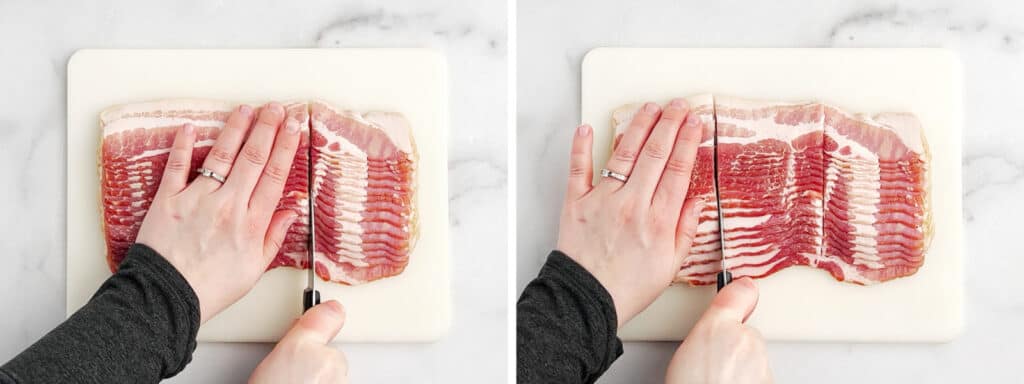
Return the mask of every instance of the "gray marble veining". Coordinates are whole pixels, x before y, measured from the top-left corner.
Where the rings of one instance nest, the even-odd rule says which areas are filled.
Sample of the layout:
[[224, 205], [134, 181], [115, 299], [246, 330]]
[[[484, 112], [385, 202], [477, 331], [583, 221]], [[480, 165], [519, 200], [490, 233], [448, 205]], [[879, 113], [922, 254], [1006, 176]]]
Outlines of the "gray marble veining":
[[[854, 2], [835, 0], [808, 2], [790, 0], [766, 2], [746, 1], [636, 1], [626, 5], [576, 0], [559, 2], [520, 0], [518, 8], [518, 137], [517, 286], [519, 290], [534, 276], [555, 239], [572, 130], [579, 122], [579, 63], [586, 51], [599, 46], [695, 47], [944, 47], [958, 51], [963, 62], [965, 115], [963, 141], [966, 283], [965, 332], [950, 344], [924, 345], [770, 343], [769, 352], [778, 383], [826, 382], [843, 383], [882, 382], [1020, 382], [1024, 376], [1016, 368], [1024, 349], [1024, 281], [1015, 277], [1024, 266], [1014, 242], [1022, 234], [1018, 223], [1024, 212], [1024, 134], [1017, 116], [1024, 105], [1023, 4], [1011, 1], [872, 1]], [[660, 383], [676, 343], [627, 343], [625, 353], [601, 382]]]
[[[434, 344], [343, 345], [350, 361], [352, 382], [503, 382], [506, 376], [506, 196], [506, 3], [496, 0], [468, 2], [438, 0], [346, 1], [149, 1], [67, 2], [15, 0], [0, 3], [0, 101], [0, 178], [5, 184], [0, 189], [0, 231], [5, 235], [0, 247], [5, 263], [0, 270], [0, 301], [6, 309], [0, 319], [0, 361], [5, 361], [64, 319], [65, 72], [66, 61], [79, 48], [258, 48], [301, 47], [432, 47], [444, 52], [448, 59], [450, 84], [449, 175], [454, 308], [452, 329], [445, 339]], [[171, 382], [241, 382], [270, 349], [270, 344], [200, 344], [191, 365]]]

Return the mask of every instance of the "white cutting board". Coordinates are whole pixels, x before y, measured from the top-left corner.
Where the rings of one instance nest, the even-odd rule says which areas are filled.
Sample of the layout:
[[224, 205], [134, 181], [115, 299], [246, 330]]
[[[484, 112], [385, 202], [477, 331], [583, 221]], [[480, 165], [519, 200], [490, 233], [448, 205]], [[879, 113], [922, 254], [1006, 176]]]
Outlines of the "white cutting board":
[[[383, 342], [422, 342], [440, 339], [450, 324], [447, 175], [448, 84], [445, 58], [436, 51], [421, 49], [290, 49], [286, 50], [82, 50], [73, 55], [68, 64], [67, 191], [67, 315], [82, 307], [110, 273], [105, 263], [105, 247], [100, 224], [99, 190], [97, 166], [100, 132], [98, 114], [102, 109], [118, 104], [166, 98], [211, 98], [258, 104], [271, 100], [323, 99], [339, 107], [362, 111], [377, 110], [402, 112], [410, 121], [420, 155], [418, 201], [421, 234], [405, 271], [398, 276], [354, 287], [322, 282], [317, 285], [324, 300], [337, 299], [347, 307], [348, 319], [336, 341]], [[276, 341], [301, 313], [306, 272], [290, 268], [278, 268], [267, 272], [249, 294], [201, 327], [199, 341]]]
[[[919, 116], [932, 152], [932, 192], [935, 235], [920, 271], [911, 276], [871, 286], [859, 286], [835, 281], [827, 272], [807, 267], [791, 267], [759, 281], [760, 295], [759, 306], [749, 321], [769, 340], [878, 342], [940, 342], [952, 340], [962, 329], [963, 287], [963, 250], [961, 178], [962, 71], [956, 54], [940, 49], [675, 49], [599, 48], [588, 52], [582, 63], [582, 121], [592, 124], [595, 130], [595, 166], [599, 169], [607, 160], [613, 128], [609, 125], [612, 110], [624, 104], [649, 100], [664, 103], [673, 97], [704, 93], [776, 100], [821, 100], [856, 112], [908, 111]], [[696, 288], [683, 285], [671, 287], [651, 306], [619, 331], [624, 340], [682, 340], [715, 293], [714, 285]]]

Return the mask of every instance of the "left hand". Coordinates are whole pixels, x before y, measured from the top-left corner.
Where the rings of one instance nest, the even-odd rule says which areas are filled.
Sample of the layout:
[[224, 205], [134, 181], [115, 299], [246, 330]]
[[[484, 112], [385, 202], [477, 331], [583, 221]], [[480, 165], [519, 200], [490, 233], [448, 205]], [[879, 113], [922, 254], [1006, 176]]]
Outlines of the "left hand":
[[569, 184], [560, 221], [557, 247], [593, 275], [611, 295], [620, 327], [653, 302], [671, 283], [689, 250], [696, 231], [703, 202], [698, 199], [685, 200], [702, 132], [700, 120], [689, 115], [689, 105], [682, 99], [675, 99], [662, 111], [655, 103], [648, 103], [638, 111], [605, 167], [610, 170], [628, 176], [627, 182], [605, 177], [595, 186], [591, 184], [593, 172], [591, 156], [593, 141], [592, 129], [584, 124], [576, 131], [571, 155]]
[[300, 122], [306, 119], [301, 115], [287, 116], [282, 104], [270, 103], [262, 108], [257, 118], [252, 107], [243, 105], [231, 114], [202, 166], [227, 177], [223, 184], [209, 177], [198, 177], [190, 184], [186, 184], [193, 167], [190, 163], [196, 135], [194, 128], [187, 124], [177, 131], [158, 190], [141, 226], [136, 242], [147, 245], [164, 257], [185, 277], [199, 299], [201, 322], [205, 322], [246, 294], [254, 285], [278, 252], [288, 228], [298, 215], [290, 210], [276, 210], [300, 140]]

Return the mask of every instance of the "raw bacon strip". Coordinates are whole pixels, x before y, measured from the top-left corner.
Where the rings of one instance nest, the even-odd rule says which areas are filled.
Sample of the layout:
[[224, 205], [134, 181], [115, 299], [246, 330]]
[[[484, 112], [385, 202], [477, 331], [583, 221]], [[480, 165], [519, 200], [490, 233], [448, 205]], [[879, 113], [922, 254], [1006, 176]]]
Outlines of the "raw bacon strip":
[[927, 177], [930, 157], [919, 121], [910, 114], [880, 114], [873, 118], [851, 114], [826, 105], [824, 126], [826, 173], [824, 199], [827, 209], [824, 223], [825, 235], [823, 258], [833, 266], [828, 269], [836, 279], [861, 284], [869, 284], [914, 274], [921, 265], [932, 234]]
[[[719, 141], [721, 199], [726, 222], [727, 263], [734, 276], [764, 277], [792, 265], [806, 265], [826, 270], [837, 280], [860, 284], [873, 284], [915, 273], [921, 265], [932, 235], [928, 189], [928, 165], [930, 158], [919, 122], [909, 114], [883, 114], [870, 118], [852, 114], [818, 103], [786, 103], [754, 101], [717, 97], [710, 117], [702, 117], [702, 121], [714, 122]], [[699, 285], [714, 283], [719, 264], [717, 221], [713, 204], [702, 214], [696, 240], [675, 281]], [[711, 141], [706, 128], [688, 197], [700, 196], [714, 202], [713, 189], [701, 185], [711, 183]], [[629, 105], [613, 112], [616, 144], [639, 105]]]
[[[721, 254], [719, 243], [719, 232], [712, 174], [713, 170], [714, 118], [714, 102], [710, 93], [686, 98], [691, 110], [688, 118], [699, 118], [703, 132], [702, 140], [698, 148], [697, 156], [686, 198], [701, 198], [707, 203], [701, 213], [697, 232], [689, 255], [683, 260], [683, 269], [676, 275], [675, 282], [691, 281], [693, 274], [703, 269], [704, 264], [713, 261], [717, 264]], [[612, 126], [616, 128], [612, 147], [616, 146], [642, 104], [631, 104], [616, 109], [612, 116]]]
[[418, 157], [407, 121], [401, 115], [392, 113], [374, 113], [360, 114], [349, 111], [340, 111], [320, 102], [311, 102], [314, 176], [313, 184], [317, 210], [316, 215], [317, 251], [316, 272], [322, 279], [357, 284], [399, 274], [406, 266], [418, 232], [415, 205], [415, 165]]
[[[111, 271], [116, 271], [128, 248], [134, 242], [143, 218], [155, 195], [177, 130], [187, 122], [195, 127], [197, 136], [191, 163], [190, 181], [196, 177], [194, 170], [200, 167], [235, 105], [220, 101], [179, 99], [117, 106], [103, 111], [100, 115], [102, 134], [100, 157], [101, 192], [103, 213], [102, 219], [107, 247], [107, 262]], [[284, 195], [277, 209], [291, 209], [301, 214], [289, 231], [280, 251], [269, 268], [283, 265], [301, 267], [305, 262], [307, 230], [302, 223], [306, 222], [307, 183], [305, 167], [294, 167], [289, 175]], [[308, 151], [308, 128], [295, 159], [295, 164], [305, 164]], [[284, 105], [289, 110], [306, 109], [305, 103], [292, 103]]]

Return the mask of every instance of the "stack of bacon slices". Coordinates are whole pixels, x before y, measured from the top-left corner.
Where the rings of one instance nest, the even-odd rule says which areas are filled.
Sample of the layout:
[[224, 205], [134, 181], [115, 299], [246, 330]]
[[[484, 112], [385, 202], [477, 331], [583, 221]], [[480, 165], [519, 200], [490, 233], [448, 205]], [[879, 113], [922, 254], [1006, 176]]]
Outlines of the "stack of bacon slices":
[[[826, 270], [839, 281], [868, 285], [914, 274], [923, 263], [932, 233], [928, 178], [930, 155], [918, 118], [907, 113], [883, 113], [871, 117], [847, 112], [819, 102], [769, 102], [708, 95], [689, 97], [690, 117], [702, 121], [703, 134], [687, 198], [701, 198], [708, 203], [701, 215], [696, 239], [675, 280], [695, 285], [713, 284], [720, 267], [719, 225], [713, 183], [714, 137], [718, 135], [720, 197], [725, 222], [726, 264], [734, 277], [763, 277], [797, 264]], [[613, 111], [616, 144], [640, 106], [632, 103]]]
[[[305, 109], [309, 117], [278, 208], [296, 211], [300, 215], [289, 229], [280, 251], [268, 269], [285, 266], [303, 269], [310, 268], [307, 260], [309, 183], [309, 167], [312, 166], [316, 233], [315, 272], [324, 280], [354, 285], [401, 274], [407, 264], [418, 233], [415, 203], [417, 153], [409, 124], [401, 114], [386, 112], [361, 113], [335, 109], [323, 101], [285, 103], [288, 110]], [[108, 265], [114, 272], [135, 238], [144, 216], [156, 192], [176, 130], [187, 122], [196, 127], [197, 137], [191, 167], [199, 169], [235, 104], [222, 101], [179, 99], [116, 106], [101, 112], [102, 141], [100, 155], [101, 196]]]

